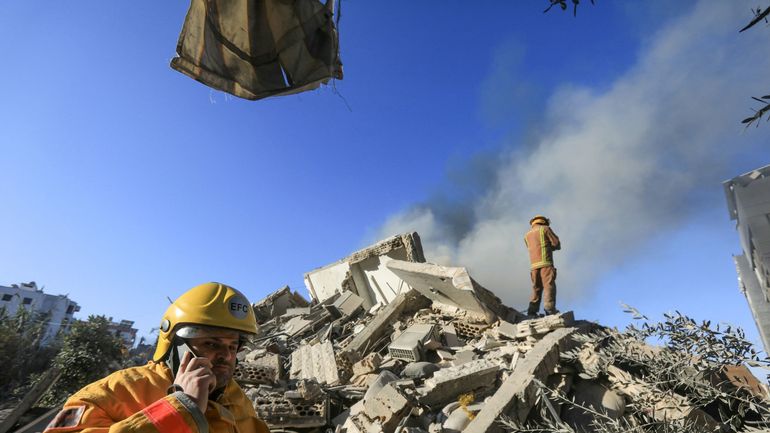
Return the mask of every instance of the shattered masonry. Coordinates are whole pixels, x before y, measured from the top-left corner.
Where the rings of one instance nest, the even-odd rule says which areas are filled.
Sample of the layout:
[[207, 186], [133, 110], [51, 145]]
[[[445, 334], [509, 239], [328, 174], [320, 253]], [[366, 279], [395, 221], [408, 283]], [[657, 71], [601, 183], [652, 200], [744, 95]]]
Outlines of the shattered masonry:
[[[629, 403], [655, 398], [656, 418], [692, 420], [708, 432], [716, 423], [710, 415], [691, 406], [684, 396], [660, 392], [631, 372], [610, 364], [603, 379], [589, 378], [601, 360], [591, 345], [577, 338], [603, 328], [591, 322], [575, 320], [572, 312], [535, 318], [524, 317], [470, 277], [466, 268], [426, 264], [417, 232], [391, 237], [339, 261], [305, 274], [305, 283], [312, 296], [312, 304], [286, 286], [254, 305], [263, 335], [240, 354], [235, 376], [261, 416], [274, 431], [357, 433], [412, 433], [501, 432], [503, 415], [522, 424], [537, 416], [543, 386], [561, 391], [583, 405], [597, 407], [615, 419], [623, 417]], [[730, 367], [721, 380], [743, 386], [754, 395], [767, 398], [767, 387], [757, 381], [745, 367]], [[550, 398], [547, 405], [552, 414], [571, 426], [589, 426], [593, 416]], [[639, 343], [637, 350], [654, 355], [658, 349]], [[565, 364], [566, 353], [577, 353], [577, 363]]]
[[404, 289], [405, 283], [386, 267], [388, 260], [402, 260], [412, 262], [425, 262], [420, 239], [417, 233], [409, 233], [391, 237], [365, 249], [358, 251], [339, 261], [307, 273], [304, 277], [305, 284], [313, 299], [322, 302], [344, 291], [349, 291], [359, 296], [363, 301], [364, 308], [370, 308], [376, 304], [386, 304], [390, 302]]

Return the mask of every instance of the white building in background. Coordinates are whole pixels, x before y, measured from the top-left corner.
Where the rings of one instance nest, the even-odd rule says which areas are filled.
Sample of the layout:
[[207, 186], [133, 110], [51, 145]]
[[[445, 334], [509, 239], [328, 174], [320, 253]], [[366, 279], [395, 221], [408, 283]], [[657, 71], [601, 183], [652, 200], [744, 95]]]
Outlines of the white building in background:
[[770, 353], [770, 165], [769, 165], [723, 182], [731, 218], [736, 221], [743, 254], [734, 257], [738, 273], [740, 289], [746, 297], [764, 345], [765, 352]]
[[14, 284], [10, 286], [0, 286], [0, 309], [5, 309], [6, 314], [13, 315], [21, 308], [40, 313], [47, 314], [47, 329], [43, 339], [44, 343], [55, 337], [60, 330], [66, 332], [73, 321], [73, 313], [80, 311], [80, 306], [66, 295], [52, 295], [44, 293], [34, 281], [28, 283]]
[[126, 348], [133, 348], [136, 339], [137, 329], [133, 327], [135, 321], [126, 320], [122, 320], [119, 322], [115, 322], [111, 316], [109, 319], [110, 323], [108, 327], [110, 332], [121, 339]]

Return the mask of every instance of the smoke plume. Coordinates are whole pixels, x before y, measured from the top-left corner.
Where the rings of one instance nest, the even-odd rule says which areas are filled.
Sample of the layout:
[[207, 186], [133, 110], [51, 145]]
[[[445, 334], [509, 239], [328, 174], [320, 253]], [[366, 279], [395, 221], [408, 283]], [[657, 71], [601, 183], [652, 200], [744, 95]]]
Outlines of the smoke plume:
[[[469, 170], [480, 167], [489, 171], [468, 174], [487, 180], [476, 194], [453, 206], [432, 199], [390, 217], [380, 231], [384, 236], [411, 230], [420, 232], [429, 262], [466, 266], [481, 284], [497, 292], [509, 305], [524, 306], [529, 293], [528, 260], [523, 240], [530, 218], [537, 213], [549, 216], [564, 248], [555, 254], [560, 301], [588, 293], [593, 282], [653, 236], [674, 229], [703, 204], [703, 190], [721, 190], [720, 181], [738, 174], [731, 171], [736, 157], [755, 147], [770, 125], [745, 132], [739, 122], [747, 113], [751, 96], [769, 90], [770, 34], [761, 27], [740, 35], [736, 32], [749, 17], [748, 8], [729, 2], [701, 1], [688, 12], [658, 31], [637, 55], [635, 64], [600, 91], [565, 82], [550, 97], [541, 118], [547, 132], [529, 135], [531, 142], [503, 143], [495, 164], [472, 164]], [[757, 161], [757, 167], [768, 161]]]

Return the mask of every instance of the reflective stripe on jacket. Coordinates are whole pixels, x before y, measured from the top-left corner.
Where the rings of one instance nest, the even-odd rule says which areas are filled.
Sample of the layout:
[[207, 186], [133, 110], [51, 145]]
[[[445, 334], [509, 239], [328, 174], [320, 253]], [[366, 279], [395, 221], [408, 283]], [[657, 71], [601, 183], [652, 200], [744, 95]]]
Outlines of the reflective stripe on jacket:
[[548, 266], [553, 266], [552, 251], [560, 249], [560, 243], [559, 239], [549, 226], [539, 224], [535, 224], [527, 233], [524, 239], [528, 249], [531, 265], [531, 269], [536, 269]]
[[205, 416], [189, 396], [181, 392], [166, 394], [173, 382], [170, 369], [163, 363], [150, 362], [146, 365], [121, 370], [85, 387], [69, 398], [61, 411], [46, 429], [44, 433], [73, 432], [96, 433], [108, 432], [167, 433], [175, 432], [186, 433], [269, 433], [266, 424], [257, 417], [251, 402], [232, 379], [220, 397], [215, 401], [209, 401]]

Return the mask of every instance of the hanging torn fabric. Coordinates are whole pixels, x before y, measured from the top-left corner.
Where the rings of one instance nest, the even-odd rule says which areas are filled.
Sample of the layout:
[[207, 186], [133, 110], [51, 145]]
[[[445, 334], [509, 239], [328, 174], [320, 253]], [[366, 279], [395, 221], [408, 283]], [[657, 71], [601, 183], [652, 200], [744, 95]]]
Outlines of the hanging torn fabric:
[[339, 56], [339, 39], [333, 20], [334, 0], [327, 0], [326, 5], [317, 0], [192, 0], [178, 41], [177, 56], [171, 62], [171, 67], [206, 85], [242, 98], [253, 100], [274, 96], [291, 94], [314, 89], [334, 78], [342, 79], [342, 66]]

